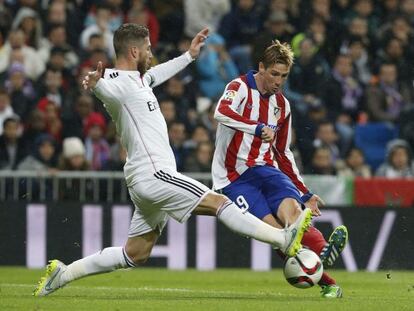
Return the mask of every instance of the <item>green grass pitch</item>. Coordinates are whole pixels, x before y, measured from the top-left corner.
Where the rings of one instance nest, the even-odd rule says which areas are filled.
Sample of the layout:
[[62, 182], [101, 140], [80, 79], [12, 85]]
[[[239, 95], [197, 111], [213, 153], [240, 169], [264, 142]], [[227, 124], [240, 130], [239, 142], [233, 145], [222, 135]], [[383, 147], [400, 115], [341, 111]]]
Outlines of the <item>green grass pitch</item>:
[[14, 310], [35, 311], [46, 310], [62, 311], [95, 310], [170, 310], [177, 311], [190, 310], [194, 311], [203, 310], [332, 310], [336, 311], [343, 310], [414, 310], [414, 272], [391, 272], [385, 271], [374, 273], [361, 272], [355, 273], [333, 270], [332, 274], [343, 288], [345, 298], [329, 300], [320, 298], [318, 287], [302, 290], [291, 287], [283, 278], [282, 271], [276, 270], [269, 272], [254, 272], [249, 270], [231, 269], [202, 272], [193, 270], [173, 271], [162, 269], [144, 268], [94, 276], [74, 282], [66, 287], [47, 297], [33, 297], [31, 294], [35, 284], [44, 271], [19, 268], [1, 267], [0, 272], [0, 311]]

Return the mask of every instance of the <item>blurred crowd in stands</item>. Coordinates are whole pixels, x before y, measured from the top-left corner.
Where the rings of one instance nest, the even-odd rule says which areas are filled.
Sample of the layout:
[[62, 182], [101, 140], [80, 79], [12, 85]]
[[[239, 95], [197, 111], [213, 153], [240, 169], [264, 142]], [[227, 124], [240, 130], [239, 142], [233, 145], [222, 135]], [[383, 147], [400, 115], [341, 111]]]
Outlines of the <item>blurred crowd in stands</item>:
[[114, 54], [112, 43], [113, 32], [124, 22], [143, 24], [149, 27], [154, 56], [154, 65], [180, 55], [188, 49], [192, 37], [205, 26], [209, 27], [211, 33], [199, 58], [183, 71], [155, 90], [162, 111], [168, 124], [170, 141], [177, 160], [178, 171], [210, 172], [215, 138], [216, 123], [213, 117], [217, 101], [229, 81], [257, 67], [264, 49], [275, 39], [290, 43], [295, 55], [295, 62], [284, 88], [284, 93], [292, 106], [294, 135], [291, 147], [300, 170], [307, 174], [357, 176], [414, 177], [412, 152], [414, 145], [414, 0], [152, 0], [111, 0], [93, 1], [71, 0], [0, 0], [0, 170], [121, 170], [127, 156], [117, 137], [114, 125], [97, 99], [80, 86], [86, 72], [94, 70], [99, 60], [107, 67], [113, 66]]

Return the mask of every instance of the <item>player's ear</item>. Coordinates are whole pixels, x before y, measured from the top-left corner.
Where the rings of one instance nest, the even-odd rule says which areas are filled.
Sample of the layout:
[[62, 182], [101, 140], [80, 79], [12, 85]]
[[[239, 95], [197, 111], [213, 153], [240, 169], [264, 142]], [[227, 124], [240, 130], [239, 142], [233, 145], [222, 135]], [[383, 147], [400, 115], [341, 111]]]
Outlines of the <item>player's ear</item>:
[[266, 70], [264, 65], [263, 62], [259, 62], [259, 73], [262, 74], [266, 71], [264, 70]]
[[139, 49], [135, 46], [131, 46], [130, 49], [130, 54], [133, 59], [137, 59], [139, 56]]

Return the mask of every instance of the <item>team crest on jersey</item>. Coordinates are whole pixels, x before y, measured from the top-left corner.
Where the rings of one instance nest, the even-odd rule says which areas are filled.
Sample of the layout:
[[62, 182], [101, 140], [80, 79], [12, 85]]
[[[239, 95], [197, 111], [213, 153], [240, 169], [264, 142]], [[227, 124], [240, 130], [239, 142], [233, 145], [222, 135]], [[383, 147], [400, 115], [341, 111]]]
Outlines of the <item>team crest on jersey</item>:
[[274, 115], [277, 117], [280, 112], [280, 108], [279, 107], [275, 107], [274, 110]]
[[224, 100], [233, 101], [233, 100], [235, 97], [237, 93], [235, 92], [237, 91], [231, 90], [227, 90], [225, 93], [223, 98]]

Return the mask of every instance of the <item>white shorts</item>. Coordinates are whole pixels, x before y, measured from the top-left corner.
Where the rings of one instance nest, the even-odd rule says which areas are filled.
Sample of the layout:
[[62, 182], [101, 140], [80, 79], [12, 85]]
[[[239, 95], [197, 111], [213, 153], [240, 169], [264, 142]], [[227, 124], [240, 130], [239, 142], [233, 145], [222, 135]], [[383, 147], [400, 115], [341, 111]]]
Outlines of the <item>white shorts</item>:
[[161, 232], [170, 216], [179, 222], [183, 223], [191, 216], [191, 212], [196, 208], [204, 197], [211, 191], [208, 187], [193, 179], [174, 171], [166, 170], [160, 170], [153, 175], [129, 187], [129, 192], [132, 200], [135, 206], [135, 210], [133, 215], [128, 233], [129, 237], [134, 237], [156, 230]]

